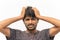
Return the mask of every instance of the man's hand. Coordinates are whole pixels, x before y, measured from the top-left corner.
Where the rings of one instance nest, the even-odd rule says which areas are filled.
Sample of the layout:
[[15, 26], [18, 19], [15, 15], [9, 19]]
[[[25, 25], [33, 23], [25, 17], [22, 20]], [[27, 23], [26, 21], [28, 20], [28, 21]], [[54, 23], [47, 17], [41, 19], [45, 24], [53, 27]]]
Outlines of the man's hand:
[[34, 10], [35, 14], [35, 16], [39, 19], [40, 18], [40, 14], [37, 8], [31, 8]]
[[19, 16], [22, 20], [24, 18], [25, 12], [25, 7], [23, 7], [21, 13], [21, 15]]

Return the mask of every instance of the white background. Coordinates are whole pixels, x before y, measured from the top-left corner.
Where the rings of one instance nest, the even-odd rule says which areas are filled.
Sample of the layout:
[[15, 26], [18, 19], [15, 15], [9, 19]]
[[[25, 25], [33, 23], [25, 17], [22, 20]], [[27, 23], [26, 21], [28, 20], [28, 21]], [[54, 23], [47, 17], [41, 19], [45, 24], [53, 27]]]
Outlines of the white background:
[[[1, 21], [8, 18], [14, 17], [20, 15], [22, 7], [24, 6], [25, 7], [30, 6], [35, 7], [39, 10], [40, 14], [41, 15], [55, 18], [60, 20], [60, 1], [58, 0], [0, 0], [0, 21]], [[18, 29], [24, 31], [22, 30], [26, 30], [26, 29], [22, 21], [23, 20], [19, 21], [18, 21], [8, 26], [9, 27], [14, 29]], [[53, 27], [53, 25], [47, 22], [40, 20], [37, 27], [38, 30], [41, 30]], [[55, 36], [54, 40], [60, 40], [60, 33], [59, 33]], [[1, 33], [0, 34], [0, 40], [6, 40], [5, 36]]]

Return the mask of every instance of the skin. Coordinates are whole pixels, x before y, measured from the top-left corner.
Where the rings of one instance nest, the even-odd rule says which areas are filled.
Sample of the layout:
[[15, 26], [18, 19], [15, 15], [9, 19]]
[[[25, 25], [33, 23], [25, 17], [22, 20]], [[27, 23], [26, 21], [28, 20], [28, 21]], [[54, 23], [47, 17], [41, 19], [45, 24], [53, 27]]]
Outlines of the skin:
[[[36, 29], [38, 21], [37, 19], [39, 19], [50, 23], [54, 25], [55, 26], [49, 29], [49, 34], [51, 37], [54, 36], [59, 32], [60, 32], [60, 20], [56, 19], [51, 17], [41, 16], [38, 10], [36, 9], [38, 8], [31, 8], [34, 10], [36, 18], [34, 19], [31, 18], [33, 17], [26, 17], [23, 22], [24, 22], [25, 25], [27, 29], [26, 32], [28, 32], [33, 33], [37, 31]], [[20, 15], [16, 17], [10, 18], [0, 21], [0, 32], [2, 32], [5, 36], [10, 37], [10, 29], [6, 26], [10, 25], [10, 24], [20, 20], [23, 20], [25, 12], [25, 8], [23, 6], [22, 10], [21, 15]], [[32, 25], [29, 24], [33, 24], [34, 25]], [[29, 26], [27, 25], [31, 25], [30, 26]]]

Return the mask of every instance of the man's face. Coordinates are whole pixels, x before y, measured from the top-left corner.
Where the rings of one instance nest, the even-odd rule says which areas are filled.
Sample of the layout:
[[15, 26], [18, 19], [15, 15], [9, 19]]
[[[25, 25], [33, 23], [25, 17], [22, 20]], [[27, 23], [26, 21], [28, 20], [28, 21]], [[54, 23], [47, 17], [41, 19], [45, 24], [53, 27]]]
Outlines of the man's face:
[[27, 16], [24, 20], [24, 23], [28, 31], [29, 30], [30, 31], [35, 30], [38, 22], [37, 18], [33, 18], [28, 16], [28, 18]]

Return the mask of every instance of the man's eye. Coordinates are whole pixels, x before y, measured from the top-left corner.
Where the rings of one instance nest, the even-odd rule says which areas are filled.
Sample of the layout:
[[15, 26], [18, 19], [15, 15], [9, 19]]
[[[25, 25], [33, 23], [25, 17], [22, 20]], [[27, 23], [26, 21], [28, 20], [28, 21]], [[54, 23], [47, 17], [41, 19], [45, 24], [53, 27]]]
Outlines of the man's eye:
[[25, 19], [28, 20], [30, 19]]

